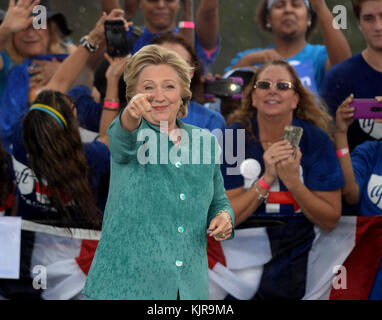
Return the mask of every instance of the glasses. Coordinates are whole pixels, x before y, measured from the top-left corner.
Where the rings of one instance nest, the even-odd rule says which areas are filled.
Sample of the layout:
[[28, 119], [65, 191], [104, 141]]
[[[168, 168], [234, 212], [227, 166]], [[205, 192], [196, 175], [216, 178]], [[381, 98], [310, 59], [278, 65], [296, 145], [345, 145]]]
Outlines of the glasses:
[[[289, 81], [279, 81], [275, 83], [278, 90], [285, 91], [296, 87]], [[255, 85], [254, 84], [254, 89], [258, 88], [261, 89], [266, 90], [271, 88], [274, 82], [266, 80], [260, 80], [262, 81], [257, 81]]]

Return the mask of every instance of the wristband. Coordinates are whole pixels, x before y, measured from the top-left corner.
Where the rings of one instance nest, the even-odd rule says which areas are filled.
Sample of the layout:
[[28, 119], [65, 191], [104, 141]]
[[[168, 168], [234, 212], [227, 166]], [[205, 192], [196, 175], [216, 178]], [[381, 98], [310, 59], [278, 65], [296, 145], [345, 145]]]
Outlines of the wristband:
[[120, 103], [119, 102], [115, 102], [106, 100], [104, 102], [104, 107], [105, 107], [109, 110], [115, 110], [119, 109], [120, 105]]
[[178, 27], [181, 28], [190, 29], [194, 29], [195, 27], [195, 23], [192, 21], [180, 21]]
[[348, 154], [349, 154], [349, 147], [347, 147], [342, 149], [336, 150], [337, 157], [339, 158], [344, 156]]
[[264, 180], [262, 176], [258, 181], [259, 185], [263, 188], [269, 191], [271, 187], [272, 186], [267, 185]]

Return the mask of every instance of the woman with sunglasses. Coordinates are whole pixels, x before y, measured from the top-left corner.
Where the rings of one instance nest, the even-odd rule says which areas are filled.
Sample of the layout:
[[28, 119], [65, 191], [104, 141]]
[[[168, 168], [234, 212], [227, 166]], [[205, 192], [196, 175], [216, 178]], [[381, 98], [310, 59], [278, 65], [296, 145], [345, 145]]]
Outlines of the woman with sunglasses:
[[[225, 137], [224, 147], [236, 151], [245, 144], [245, 158], [255, 164], [252, 168], [253, 185], [248, 186], [240, 172], [233, 174], [229, 171], [238, 167], [236, 163], [231, 165], [229, 157], [223, 160], [222, 171], [228, 196], [235, 215], [235, 223], [238, 228], [250, 228], [248, 221], [264, 220], [271, 224], [276, 222], [285, 225], [286, 230], [290, 229], [290, 222], [301, 232], [308, 232], [308, 237], [314, 237], [313, 227], [316, 226], [328, 232], [334, 229], [341, 214], [341, 188], [344, 183], [343, 177], [333, 144], [329, 136], [332, 120], [330, 116], [316, 105], [314, 95], [303, 86], [294, 69], [286, 61], [276, 60], [263, 65], [254, 76], [244, 94], [241, 108], [234, 112], [228, 120], [229, 124], [233, 123], [229, 128], [233, 130], [233, 139]], [[285, 257], [288, 261], [288, 270], [281, 270], [272, 274], [273, 280], [290, 277], [290, 284], [299, 289], [278, 288], [278, 292], [269, 292], [259, 289], [255, 298], [279, 298], [300, 299], [304, 294], [304, 288], [299, 286], [295, 275], [293, 253], [285, 251]], [[303, 128], [303, 134], [295, 156], [291, 144], [282, 138], [285, 127], [291, 125]], [[293, 233], [289, 232], [284, 244], [287, 248], [307, 238], [306, 234]], [[240, 139], [240, 129], [245, 129], [245, 141]], [[308, 250], [304, 247], [300, 250]], [[231, 140], [233, 145], [229, 146]]]

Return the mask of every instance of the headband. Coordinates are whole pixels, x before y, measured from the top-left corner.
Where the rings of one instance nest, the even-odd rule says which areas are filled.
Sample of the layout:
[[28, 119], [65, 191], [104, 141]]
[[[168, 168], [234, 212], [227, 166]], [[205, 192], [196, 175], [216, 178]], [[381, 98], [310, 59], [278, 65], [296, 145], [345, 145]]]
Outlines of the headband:
[[51, 107], [46, 105], [40, 104], [35, 104], [31, 106], [30, 111], [35, 110], [43, 111], [44, 112], [50, 115], [57, 120], [57, 121], [63, 129], [68, 128], [67, 122], [66, 121], [64, 117], [58, 111]]
[[[269, 0], [267, 1], [268, 5], [268, 10], [270, 10], [274, 3], [280, 0]], [[310, 8], [310, 5], [309, 0], [302, 0], [307, 7], [308, 8]]]

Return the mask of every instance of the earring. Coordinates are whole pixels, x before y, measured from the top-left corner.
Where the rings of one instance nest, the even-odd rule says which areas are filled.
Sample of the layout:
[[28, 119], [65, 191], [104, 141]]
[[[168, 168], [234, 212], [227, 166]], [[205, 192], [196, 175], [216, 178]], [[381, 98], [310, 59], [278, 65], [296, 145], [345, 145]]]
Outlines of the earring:
[[312, 26], [311, 25], [311, 21], [308, 21], [308, 27]]
[[266, 28], [271, 29], [271, 25], [268, 21], [266, 24]]

